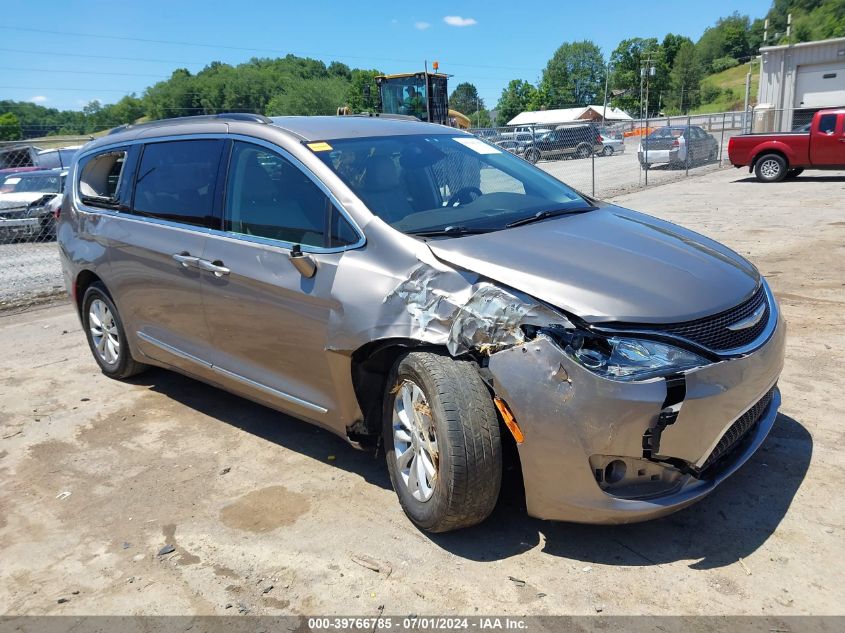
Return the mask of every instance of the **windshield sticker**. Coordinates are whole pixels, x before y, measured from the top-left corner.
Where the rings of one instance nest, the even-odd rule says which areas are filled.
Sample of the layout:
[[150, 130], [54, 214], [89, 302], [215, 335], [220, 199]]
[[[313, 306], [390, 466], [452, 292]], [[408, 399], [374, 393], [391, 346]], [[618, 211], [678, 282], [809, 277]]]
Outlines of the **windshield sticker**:
[[494, 154], [501, 153], [501, 150], [476, 138], [457, 137], [453, 137], [453, 140], [480, 154]]
[[313, 143], [308, 143], [307, 145], [311, 150], [315, 152], [330, 151], [333, 149], [332, 146], [325, 142], [315, 142]]

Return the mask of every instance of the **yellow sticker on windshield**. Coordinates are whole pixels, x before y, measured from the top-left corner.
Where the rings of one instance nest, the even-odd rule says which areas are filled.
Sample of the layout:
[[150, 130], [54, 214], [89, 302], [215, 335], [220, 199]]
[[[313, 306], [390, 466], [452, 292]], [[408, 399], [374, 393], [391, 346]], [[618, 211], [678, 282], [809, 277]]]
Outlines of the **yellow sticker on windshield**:
[[315, 142], [313, 143], [308, 143], [307, 145], [312, 151], [316, 152], [329, 151], [333, 149], [328, 143], [324, 142]]

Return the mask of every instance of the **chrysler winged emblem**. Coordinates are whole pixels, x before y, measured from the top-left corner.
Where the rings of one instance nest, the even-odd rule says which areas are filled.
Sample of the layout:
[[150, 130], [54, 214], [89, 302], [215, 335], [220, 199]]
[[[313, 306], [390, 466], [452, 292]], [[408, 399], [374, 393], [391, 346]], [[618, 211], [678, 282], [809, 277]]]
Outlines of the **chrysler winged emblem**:
[[727, 329], [731, 331], [738, 331], [750, 328], [757, 324], [763, 316], [767, 305], [763, 302], [751, 315], [728, 326]]

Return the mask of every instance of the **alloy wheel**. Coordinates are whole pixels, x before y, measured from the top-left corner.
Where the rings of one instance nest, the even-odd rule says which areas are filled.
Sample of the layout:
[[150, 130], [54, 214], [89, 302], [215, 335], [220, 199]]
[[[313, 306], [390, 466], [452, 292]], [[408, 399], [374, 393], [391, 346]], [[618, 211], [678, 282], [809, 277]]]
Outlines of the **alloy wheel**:
[[394, 450], [397, 470], [402, 481], [414, 498], [421, 502], [429, 501], [437, 484], [439, 456], [435, 428], [430, 406], [421, 388], [411, 380], [405, 379], [400, 385], [394, 401], [392, 421]]
[[118, 362], [120, 353], [120, 340], [117, 326], [113, 314], [106, 303], [100, 299], [95, 299], [90, 303], [88, 314], [89, 329], [96, 352], [102, 361], [109, 365], [113, 365]]
[[780, 164], [776, 160], [772, 159], [767, 159], [761, 164], [760, 168], [760, 172], [763, 177], [767, 179], [773, 179], [777, 177], [780, 171]]

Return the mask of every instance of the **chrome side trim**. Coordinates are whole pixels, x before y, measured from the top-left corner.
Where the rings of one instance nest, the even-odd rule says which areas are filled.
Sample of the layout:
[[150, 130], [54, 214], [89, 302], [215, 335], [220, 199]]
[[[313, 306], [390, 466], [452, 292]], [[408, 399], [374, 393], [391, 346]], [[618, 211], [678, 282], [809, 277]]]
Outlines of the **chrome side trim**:
[[163, 342], [141, 331], [137, 331], [136, 335], [141, 339], [148, 343], [180, 358], [202, 365], [206, 368], [211, 369], [212, 365], [208, 362]]
[[321, 406], [299, 398], [273, 388], [217, 366], [212, 366], [212, 370], [220, 374], [233, 379], [246, 385], [260, 390], [298, 405], [323, 414], [327, 413], [329, 410]]
[[237, 381], [248, 386], [258, 389], [270, 395], [323, 414], [329, 413], [326, 408], [263, 384], [222, 368], [172, 346], [157, 339], [143, 332], [137, 331], [136, 335], [141, 339], [165, 351], [183, 359], [196, 363], [219, 374]]

